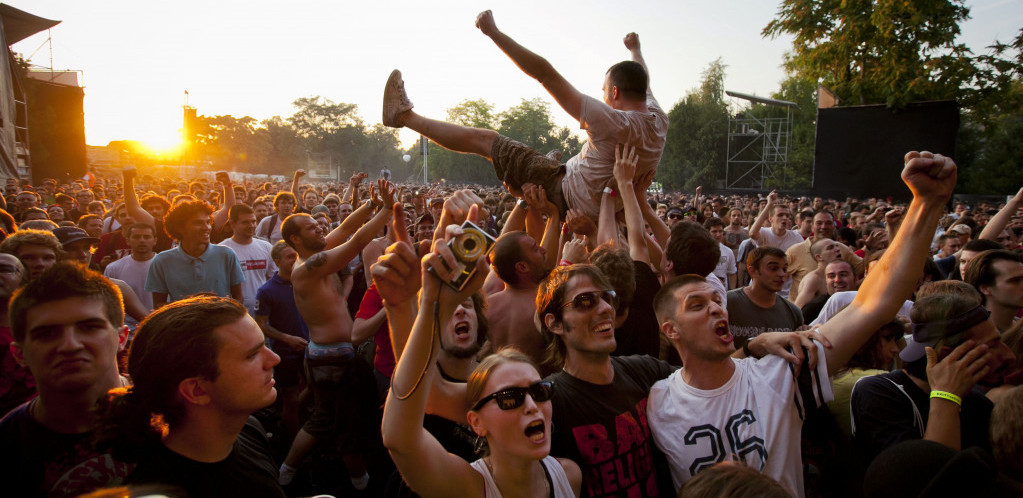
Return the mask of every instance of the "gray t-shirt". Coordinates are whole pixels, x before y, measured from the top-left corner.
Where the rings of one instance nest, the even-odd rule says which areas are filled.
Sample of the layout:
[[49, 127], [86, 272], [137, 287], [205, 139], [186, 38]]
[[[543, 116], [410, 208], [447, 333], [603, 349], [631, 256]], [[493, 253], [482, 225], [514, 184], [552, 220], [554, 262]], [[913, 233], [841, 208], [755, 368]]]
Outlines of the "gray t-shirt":
[[752, 302], [746, 294], [742, 287], [728, 292], [727, 307], [730, 331], [735, 339], [735, 344], [738, 349], [749, 340], [767, 331], [792, 331], [804, 324], [800, 309], [784, 298], [776, 297], [774, 305], [769, 308], [763, 308]]

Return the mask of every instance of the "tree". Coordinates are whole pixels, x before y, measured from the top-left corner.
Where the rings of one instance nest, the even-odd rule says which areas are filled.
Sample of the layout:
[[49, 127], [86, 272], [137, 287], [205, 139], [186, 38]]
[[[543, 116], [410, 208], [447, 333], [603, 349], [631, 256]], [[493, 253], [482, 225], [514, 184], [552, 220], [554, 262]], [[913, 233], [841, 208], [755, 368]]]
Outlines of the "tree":
[[729, 110], [724, 98], [724, 88], [725, 66], [720, 58], [711, 63], [703, 73], [700, 87], [692, 90], [668, 112], [669, 124], [664, 150], [655, 179], [671, 190], [682, 189], [690, 190], [701, 185], [708, 186], [713, 185], [724, 176], [724, 168], [727, 152], [727, 145]]
[[455, 106], [447, 110], [447, 121], [453, 123], [474, 128], [495, 129], [495, 117], [493, 114], [493, 105], [482, 99], [470, 100], [467, 99]]
[[216, 168], [239, 171], [260, 172], [265, 170], [267, 157], [272, 148], [265, 128], [259, 128], [255, 119], [247, 116], [239, 118], [228, 115], [219, 116], [197, 116], [198, 125], [195, 131], [195, 143], [200, 155], [213, 163]]
[[962, 0], [783, 0], [777, 15], [763, 30], [763, 36], [794, 35], [793, 50], [787, 55], [785, 64], [789, 72], [828, 85], [845, 104], [885, 104], [892, 107], [901, 107], [910, 102], [928, 100], [962, 99], [976, 86], [978, 75], [967, 46], [955, 41], [960, 32], [959, 23], [969, 18], [969, 11]]

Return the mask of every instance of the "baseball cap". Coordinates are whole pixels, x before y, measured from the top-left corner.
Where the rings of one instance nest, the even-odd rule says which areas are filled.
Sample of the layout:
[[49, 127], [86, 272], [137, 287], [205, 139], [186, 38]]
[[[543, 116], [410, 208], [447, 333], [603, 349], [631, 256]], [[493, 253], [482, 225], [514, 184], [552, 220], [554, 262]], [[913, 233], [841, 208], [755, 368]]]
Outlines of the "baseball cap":
[[93, 244], [99, 244], [99, 239], [88, 235], [83, 229], [76, 227], [58, 227], [52, 231], [63, 246], [83, 240], [87, 240]]
[[932, 347], [944, 338], [953, 339], [970, 328], [988, 319], [990, 312], [983, 305], [979, 305], [974, 308], [959, 315], [945, 320], [937, 320], [912, 324], [912, 339], [900, 353], [900, 358], [907, 362], [917, 361], [925, 356], [925, 347]]

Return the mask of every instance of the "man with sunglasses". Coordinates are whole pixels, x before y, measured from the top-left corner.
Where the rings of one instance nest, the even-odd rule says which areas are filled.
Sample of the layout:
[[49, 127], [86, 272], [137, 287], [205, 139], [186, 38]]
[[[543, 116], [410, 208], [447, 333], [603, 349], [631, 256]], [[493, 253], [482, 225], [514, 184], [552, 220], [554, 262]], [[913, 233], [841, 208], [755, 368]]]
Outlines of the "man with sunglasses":
[[[542, 333], [549, 342], [547, 353], [550, 364], [563, 367], [561, 371], [548, 377], [556, 387], [552, 396], [553, 414], [552, 455], [572, 459], [583, 471], [583, 497], [614, 496], [671, 497], [674, 493], [664, 457], [653, 443], [647, 420], [647, 398], [652, 385], [671, 374], [675, 367], [647, 355], [611, 356], [617, 345], [614, 332], [618, 299], [606, 277], [595, 266], [585, 265], [557, 266], [542, 283], [536, 297], [536, 307], [542, 323]], [[776, 333], [760, 335], [750, 347], [757, 355], [784, 353], [783, 345], [799, 344], [800, 338], [794, 334]], [[788, 354], [789, 361], [801, 361], [801, 357]]]
[[903, 300], [914, 292], [936, 223], [955, 185], [956, 167], [952, 159], [926, 152], [908, 152], [901, 176], [914, 195], [899, 232], [878, 268], [867, 277], [853, 303], [821, 328], [822, 336], [832, 347], [815, 344], [816, 362], [793, 369], [778, 358], [736, 360], [728, 313], [711, 287], [698, 276], [682, 276], [665, 284], [654, 303], [662, 331], [675, 348], [685, 366], [651, 389], [648, 415], [650, 428], [658, 445], [667, 456], [676, 490], [701, 470], [735, 457], [779, 482], [797, 496], [804, 495], [799, 433], [808, 407], [817, 407], [833, 398], [828, 377], [840, 370], [879, 327], [893, 318]]

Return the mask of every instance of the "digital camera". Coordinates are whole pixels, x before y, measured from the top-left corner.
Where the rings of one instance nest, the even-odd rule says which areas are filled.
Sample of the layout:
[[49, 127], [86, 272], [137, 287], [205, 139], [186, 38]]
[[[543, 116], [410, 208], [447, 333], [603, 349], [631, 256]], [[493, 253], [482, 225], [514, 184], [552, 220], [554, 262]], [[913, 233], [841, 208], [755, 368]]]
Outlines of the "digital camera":
[[493, 246], [495, 239], [473, 223], [466, 220], [461, 226], [463, 233], [449, 241], [448, 245], [456, 259], [455, 278], [445, 283], [456, 290], [461, 290], [475, 273], [478, 259], [487, 255]]

